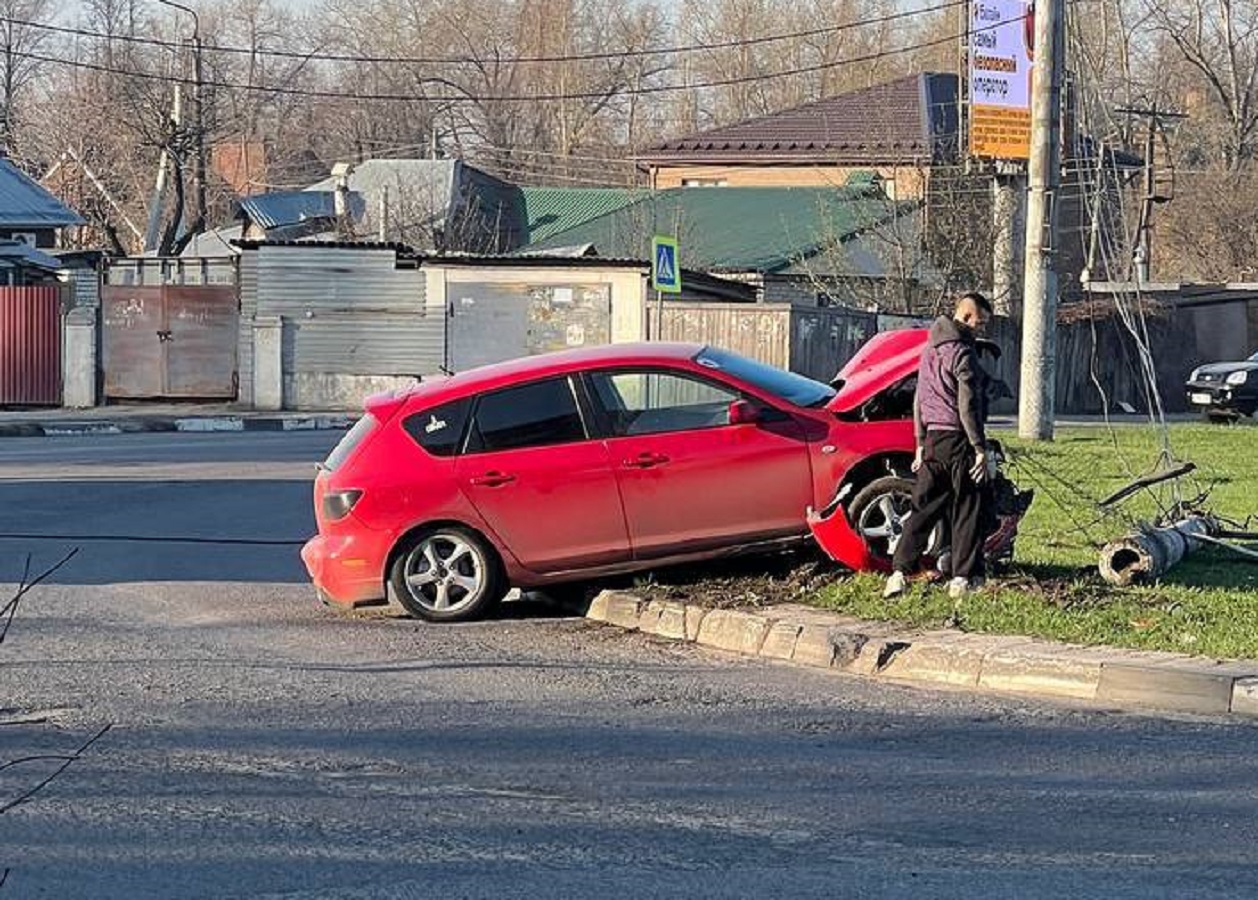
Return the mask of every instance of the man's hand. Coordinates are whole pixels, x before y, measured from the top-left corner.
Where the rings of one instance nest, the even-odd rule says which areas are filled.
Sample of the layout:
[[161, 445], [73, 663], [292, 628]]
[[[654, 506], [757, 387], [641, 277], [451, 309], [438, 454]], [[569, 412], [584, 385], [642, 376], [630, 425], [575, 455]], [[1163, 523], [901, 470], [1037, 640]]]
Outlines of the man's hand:
[[970, 476], [976, 483], [981, 484], [987, 479], [988, 475], [987, 453], [983, 450], [977, 450], [975, 454], [975, 462], [970, 471]]
[[920, 446], [917, 447], [914, 459], [911, 465], [911, 471], [915, 473], [919, 471], [924, 461], [924, 448]]

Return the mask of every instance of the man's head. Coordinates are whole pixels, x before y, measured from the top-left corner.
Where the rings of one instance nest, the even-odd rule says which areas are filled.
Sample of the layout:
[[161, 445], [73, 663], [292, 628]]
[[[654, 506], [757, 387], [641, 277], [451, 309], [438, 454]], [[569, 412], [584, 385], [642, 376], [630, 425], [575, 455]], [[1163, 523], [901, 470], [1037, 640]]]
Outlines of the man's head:
[[964, 325], [976, 333], [981, 334], [991, 318], [993, 313], [993, 308], [990, 300], [981, 293], [972, 291], [964, 294], [958, 298], [953, 315], [954, 320]]

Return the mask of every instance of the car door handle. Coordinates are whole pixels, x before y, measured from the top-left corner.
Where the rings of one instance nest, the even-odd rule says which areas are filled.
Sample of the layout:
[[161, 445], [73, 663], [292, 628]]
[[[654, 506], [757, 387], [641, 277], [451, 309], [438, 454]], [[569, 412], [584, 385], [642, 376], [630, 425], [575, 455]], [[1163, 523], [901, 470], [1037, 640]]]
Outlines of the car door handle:
[[500, 487], [516, 481], [516, 476], [512, 474], [495, 471], [490, 471], [478, 476], [474, 476], [470, 478], [470, 484], [475, 486]]
[[665, 455], [651, 452], [644, 452], [635, 457], [624, 460], [623, 465], [627, 468], [636, 468], [643, 469], [650, 468], [665, 464], [669, 462], [669, 457]]

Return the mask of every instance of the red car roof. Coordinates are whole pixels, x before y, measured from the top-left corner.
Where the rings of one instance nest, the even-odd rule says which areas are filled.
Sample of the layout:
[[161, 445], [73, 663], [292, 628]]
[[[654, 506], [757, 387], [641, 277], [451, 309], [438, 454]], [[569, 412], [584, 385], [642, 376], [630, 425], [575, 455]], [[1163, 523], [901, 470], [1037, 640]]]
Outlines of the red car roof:
[[445, 395], [460, 396], [507, 385], [537, 376], [555, 375], [609, 365], [646, 365], [693, 359], [703, 348], [704, 344], [673, 342], [638, 342], [601, 345], [524, 357], [474, 368], [448, 376], [427, 376], [418, 386], [405, 391], [368, 398], [368, 409], [392, 402], [400, 402], [412, 396]]

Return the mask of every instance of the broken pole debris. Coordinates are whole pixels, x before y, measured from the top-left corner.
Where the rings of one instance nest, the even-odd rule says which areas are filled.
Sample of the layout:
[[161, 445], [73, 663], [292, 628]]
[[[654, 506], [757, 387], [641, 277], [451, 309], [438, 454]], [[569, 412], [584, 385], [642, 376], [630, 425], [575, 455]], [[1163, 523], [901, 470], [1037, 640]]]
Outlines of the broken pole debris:
[[1120, 586], [1158, 578], [1175, 566], [1190, 552], [1200, 548], [1203, 539], [1207, 540], [1219, 531], [1219, 524], [1210, 516], [1192, 515], [1168, 526], [1150, 529], [1130, 534], [1106, 545], [1101, 552], [1099, 567], [1100, 573], [1107, 582]]

